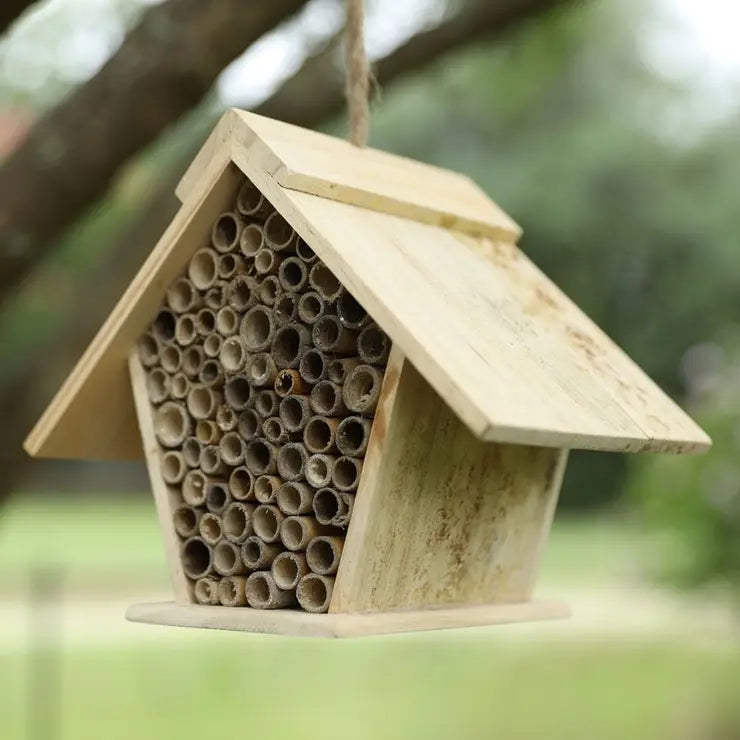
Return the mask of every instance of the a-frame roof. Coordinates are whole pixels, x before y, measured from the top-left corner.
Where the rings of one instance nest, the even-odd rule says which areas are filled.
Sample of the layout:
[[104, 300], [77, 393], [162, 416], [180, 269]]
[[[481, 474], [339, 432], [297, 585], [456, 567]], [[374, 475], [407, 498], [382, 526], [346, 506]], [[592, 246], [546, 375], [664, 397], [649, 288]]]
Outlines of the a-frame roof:
[[223, 118], [183, 178], [176, 192], [184, 204], [108, 319], [26, 441], [26, 450], [38, 456], [94, 458], [141, 457], [141, 450], [125, 357], [150, 321], [170, 282], [183, 271], [193, 253], [208, 241], [211, 225], [233, 195], [244, 173], [250, 178], [369, 312], [439, 394], [478, 437], [493, 441], [600, 450], [694, 452], [708, 448], [709, 438], [515, 246], [520, 228], [466, 177], [374, 150], [357, 149], [344, 141], [232, 109]]

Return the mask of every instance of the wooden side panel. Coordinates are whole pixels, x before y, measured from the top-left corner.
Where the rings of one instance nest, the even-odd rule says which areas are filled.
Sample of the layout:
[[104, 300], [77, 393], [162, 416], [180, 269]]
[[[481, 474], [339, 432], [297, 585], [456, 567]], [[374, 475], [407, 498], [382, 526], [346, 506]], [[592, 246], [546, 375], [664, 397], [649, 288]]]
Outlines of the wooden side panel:
[[188, 198], [82, 357], [26, 440], [25, 448], [33, 456], [96, 459], [133, 459], [141, 457], [141, 448], [126, 364], [128, 353], [154, 316], [169, 284], [183, 271], [194, 252], [209, 243], [212, 224], [237, 190], [243, 174], [230, 162], [225, 170], [212, 174], [212, 179], [202, 181], [198, 196]]
[[397, 351], [387, 370], [383, 402], [378, 411], [331, 604], [331, 612], [387, 611], [395, 609], [520, 602], [530, 599], [538, 567], [541, 547], [548, 535], [568, 452], [562, 450], [481, 442], [468, 431], [409, 362], [402, 362]]
[[284, 187], [376, 211], [392, 214], [473, 234], [483, 234], [502, 241], [515, 242], [521, 234], [521, 228], [469, 178], [463, 175], [371, 148], [358, 148], [344, 140], [242, 111], [232, 111], [255, 133], [282, 165], [273, 172], [277, 183]]
[[155, 503], [158, 519], [164, 542], [166, 559], [174, 592], [176, 603], [187, 604], [193, 601], [192, 588], [183, 570], [180, 555], [180, 543], [174, 528], [172, 514], [180, 499], [179, 492], [168, 487], [162, 477], [160, 463], [160, 448], [155, 436], [153, 418], [146, 388], [146, 375], [135, 351], [130, 354], [128, 365], [132, 392], [135, 404], [143, 449]]

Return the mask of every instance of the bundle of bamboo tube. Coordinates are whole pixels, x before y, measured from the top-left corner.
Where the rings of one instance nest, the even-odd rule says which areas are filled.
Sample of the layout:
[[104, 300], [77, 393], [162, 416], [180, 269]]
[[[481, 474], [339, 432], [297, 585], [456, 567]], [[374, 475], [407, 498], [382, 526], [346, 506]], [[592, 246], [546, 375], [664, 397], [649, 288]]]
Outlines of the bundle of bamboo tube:
[[390, 347], [390, 339], [251, 182], [244, 181], [229, 211], [223, 213], [212, 227], [211, 244], [196, 251], [185, 272], [168, 288], [164, 302], [138, 346], [140, 359], [147, 372], [147, 387], [154, 414], [155, 433], [161, 448], [161, 474], [166, 484], [180, 494], [172, 513], [173, 526], [182, 542], [182, 563], [196, 603], [265, 609], [297, 606], [309, 612], [327, 612], [359, 481]]

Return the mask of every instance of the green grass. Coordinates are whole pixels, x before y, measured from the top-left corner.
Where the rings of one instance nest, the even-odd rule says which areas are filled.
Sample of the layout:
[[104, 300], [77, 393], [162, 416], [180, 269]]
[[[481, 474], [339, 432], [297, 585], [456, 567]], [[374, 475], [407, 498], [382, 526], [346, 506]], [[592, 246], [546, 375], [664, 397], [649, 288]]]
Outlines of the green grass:
[[[202, 636], [170, 647], [139, 646], [122, 650], [80, 651], [62, 656], [61, 731], [55, 740], [239, 737], [306, 740], [414, 739], [563, 738], [570, 740], [653, 740], [692, 736], [677, 733], [685, 724], [714, 711], [717, 690], [740, 683], [740, 660], [737, 650], [727, 654], [664, 646], [507, 642], [501, 637], [435, 636], [330, 642], [220, 634]], [[21, 657], [0, 658], [0, 708], [4, 740], [24, 738], [24, 661]]]

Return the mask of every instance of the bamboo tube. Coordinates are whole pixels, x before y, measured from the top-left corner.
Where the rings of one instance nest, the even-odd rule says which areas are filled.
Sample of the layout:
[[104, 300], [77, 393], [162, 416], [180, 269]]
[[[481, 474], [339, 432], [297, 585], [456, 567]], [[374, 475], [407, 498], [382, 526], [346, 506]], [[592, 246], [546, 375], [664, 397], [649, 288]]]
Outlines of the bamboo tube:
[[191, 579], [196, 580], [207, 576], [212, 570], [213, 565], [212, 550], [210, 546], [200, 537], [191, 537], [183, 544], [181, 560], [185, 574]]
[[281, 551], [281, 547], [278, 545], [266, 543], [256, 535], [252, 535], [246, 539], [241, 548], [241, 554], [242, 560], [248, 569], [253, 570], [268, 568]]
[[276, 276], [272, 275], [268, 275], [260, 281], [257, 289], [259, 300], [267, 306], [274, 306], [281, 292], [281, 287]]
[[346, 358], [337, 358], [327, 364], [327, 376], [329, 380], [339, 385], [343, 384], [347, 376], [358, 366], [363, 363], [359, 357], [348, 357]]
[[184, 374], [180, 372], [172, 376], [171, 380], [170, 393], [173, 399], [180, 401], [184, 401], [191, 388], [190, 382]]
[[237, 373], [243, 370], [248, 356], [241, 337], [237, 336], [230, 336], [223, 341], [219, 357], [224, 370], [229, 373]]
[[298, 297], [293, 293], [282, 293], [276, 300], [274, 308], [274, 312], [276, 320], [279, 324], [285, 324], [295, 321], [297, 315]]
[[238, 313], [243, 313], [254, 303], [253, 290], [253, 283], [252, 279], [245, 275], [236, 275], [229, 284], [227, 292], [227, 304]]
[[308, 451], [312, 453], [328, 453], [336, 450], [336, 435], [341, 419], [322, 416], [317, 415], [310, 418], [307, 423], [304, 429], [303, 437], [304, 443]]
[[221, 515], [232, 501], [227, 482], [223, 480], [209, 480], [206, 487], [206, 507], [209, 512]]
[[189, 264], [188, 269], [188, 277], [197, 290], [204, 291], [211, 287], [215, 282], [217, 278], [218, 255], [213, 249], [207, 248], [203, 248], [196, 252]]
[[330, 270], [320, 261], [314, 264], [311, 269], [309, 275], [309, 282], [312, 288], [328, 303], [334, 302], [339, 296], [342, 290], [342, 285]]
[[209, 387], [220, 386], [224, 380], [224, 370], [220, 362], [215, 359], [207, 359], [204, 363], [199, 374], [199, 380], [204, 386]]
[[215, 545], [223, 537], [221, 519], [218, 515], [211, 512], [206, 512], [201, 517], [199, 521], [199, 526], [200, 538], [211, 547]]
[[185, 439], [182, 445], [182, 451], [183, 459], [189, 469], [198, 467], [201, 453], [201, 444], [194, 435]]
[[299, 364], [301, 355], [305, 346], [310, 344], [311, 334], [303, 325], [293, 322], [280, 327], [276, 330], [271, 346], [271, 353], [278, 368], [297, 368]]
[[336, 307], [337, 315], [342, 325], [347, 328], [356, 330], [360, 329], [368, 323], [370, 319], [366, 311], [356, 299], [352, 295], [352, 294], [344, 288], [337, 299]]
[[199, 522], [202, 515], [202, 512], [192, 506], [186, 505], [180, 505], [173, 512], [173, 526], [178, 536], [184, 539], [197, 535], [199, 531]]
[[147, 394], [151, 403], [157, 405], [161, 404], [170, 397], [171, 385], [171, 379], [168, 373], [161, 368], [155, 367], [146, 375], [146, 384]]
[[246, 582], [246, 598], [250, 607], [257, 609], [275, 609], [294, 605], [296, 601], [295, 592], [290, 590], [281, 590], [276, 584], [270, 572], [256, 571], [250, 575]]
[[214, 224], [211, 235], [211, 242], [217, 252], [224, 254], [238, 248], [243, 225], [241, 218], [235, 213], [231, 212], [227, 212], [220, 215]]
[[276, 506], [267, 504], [261, 504], [254, 510], [252, 518], [252, 525], [255, 535], [265, 542], [270, 543], [277, 542], [280, 538], [280, 531], [281, 525], [285, 517]]
[[146, 368], [150, 368], [156, 366], [159, 362], [159, 344], [151, 331], [148, 331], [139, 338], [137, 345], [138, 355], [142, 365]]
[[307, 461], [305, 474], [307, 483], [316, 489], [325, 487], [329, 485], [331, 481], [333, 468], [337, 458], [335, 456], [321, 453], [317, 453], [310, 456]]
[[275, 445], [280, 445], [289, 441], [289, 436], [287, 432], [284, 428], [282, 422], [279, 417], [273, 416], [264, 420], [262, 427], [264, 437], [271, 443]]
[[270, 346], [275, 332], [275, 322], [272, 312], [264, 306], [258, 305], [253, 307], [245, 314], [240, 327], [240, 335], [244, 342], [246, 348], [252, 352], [257, 352], [265, 350]]
[[246, 606], [247, 602], [246, 597], [246, 578], [243, 576], [228, 576], [221, 579], [218, 583], [218, 601], [222, 606], [231, 607], [241, 607]]
[[185, 502], [190, 505], [195, 507], [204, 505], [206, 497], [206, 488], [207, 484], [205, 475], [199, 470], [195, 469], [188, 472], [184, 477], [181, 489], [182, 496]]
[[256, 394], [255, 401], [255, 409], [260, 416], [264, 419], [271, 417], [278, 413], [280, 400], [276, 393], [271, 390], [261, 390]]
[[293, 481], [289, 481], [284, 483], [278, 488], [276, 496], [276, 502], [281, 511], [288, 516], [293, 516], [310, 513], [312, 511], [314, 498], [314, 490], [304, 483]]
[[328, 380], [324, 380], [317, 383], [312, 390], [309, 398], [311, 410], [316, 414], [329, 417], [335, 417], [342, 416], [347, 410], [342, 397], [342, 388], [334, 382]]
[[299, 367], [299, 374], [307, 384], [312, 385], [322, 380], [326, 377], [328, 364], [324, 355], [319, 351], [314, 348], [307, 348], [304, 352], [300, 360]]
[[387, 335], [376, 324], [372, 323], [365, 327], [361, 332], [358, 338], [358, 353], [363, 362], [370, 365], [386, 365], [389, 355], [391, 342]]
[[263, 504], [271, 504], [275, 502], [276, 498], [276, 493], [282, 482], [278, 476], [270, 475], [262, 475], [257, 477], [254, 483], [254, 492], [256, 500]]
[[179, 447], [192, 430], [192, 423], [183, 404], [169, 401], [162, 404], [156, 411], [154, 417], [154, 429], [156, 438], [163, 447], [170, 448]]
[[277, 275], [280, 267], [281, 261], [277, 254], [270, 247], [264, 247], [255, 255], [254, 262], [255, 270], [259, 276]]
[[357, 330], [346, 329], [335, 315], [326, 314], [316, 321], [312, 330], [313, 345], [322, 352], [346, 355], [357, 353]]
[[262, 226], [255, 224], [248, 224], [242, 232], [240, 240], [240, 248], [243, 255], [248, 261], [253, 260], [260, 250], [265, 247], [264, 232]]
[[241, 465], [244, 461], [246, 452], [246, 444], [236, 431], [224, 434], [219, 443], [219, 449], [222, 460], [228, 465], [233, 467]]
[[359, 416], [350, 416], [341, 420], [336, 433], [336, 444], [340, 452], [344, 455], [352, 457], [363, 457], [366, 451], [373, 423], [369, 420]]
[[246, 180], [239, 190], [237, 195], [236, 206], [239, 213], [257, 220], [264, 220], [274, 210], [268, 201], [251, 181]]
[[216, 423], [220, 430], [225, 433], [236, 430], [238, 418], [235, 412], [231, 407], [224, 403], [219, 406], [216, 415]]
[[196, 313], [195, 324], [196, 330], [200, 336], [204, 337], [215, 332], [216, 330], [216, 314], [211, 308], [205, 307]]
[[223, 342], [223, 338], [220, 334], [214, 333], [204, 338], [203, 343], [203, 351], [205, 355], [210, 358], [214, 358], [219, 357]]
[[285, 429], [288, 433], [300, 432], [305, 426], [310, 416], [309, 398], [307, 396], [293, 395], [282, 399], [279, 406], [279, 415]]
[[251, 389], [248, 379], [243, 375], [237, 375], [230, 378], [226, 383], [224, 387], [224, 397], [227, 404], [236, 411], [240, 411], [244, 410], [250, 405], [251, 397]]
[[320, 524], [327, 525], [331, 525], [335, 523], [336, 519], [341, 517], [346, 514], [347, 510], [346, 502], [342, 499], [342, 494], [329, 487], [325, 487], [317, 490], [313, 498], [312, 507], [315, 517]]
[[256, 387], [272, 387], [274, 383], [277, 373], [277, 368], [273, 359], [269, 354], [262, 352], [253, 356], [248, 364], [247, 375], [252, 385]]
[[298, 237], [291, 225], [275, 210], [265, 221], [264, 230], [265, 241], [270, 248], [277, 252], [286, 252], [295, 250]]
[[195, 438], [203, 445], [216, 445], [220, 441], [221, 435], [221, 431], [217, 424], [212, 420], [200, 420], [196, 423], [195, 432]]
[[313, 613], [324, 613], [328, 611], [331, 599], [334, 583], [334, 578], [332, 577], [310, 573], [301, 578], [296, 591], [296, 597], [300, 606], [306, 611]]
[[229, 306], [225, 306], [218, 310], [216, 317], [216, 329], [218, 333], [225, 337], [238, 333], [239, 323], [239, 318], [235, 311]]
[[218, 591], [219, 585], [219, 581], [211, 578], [202, 578], [195, 582], [194, 591], [194, 595], [198, 604], [205, 605], [215, 605], [219, 603], [219, 596]]
[[177, 317], [175, 332], [175, 340], [180, 346], [185, 347], [193, 343], [197, 337], [197, 332], [195, 328], [195, 318], [193, 314], [184, 314]]
[[299, 443], [287, 443], [280, 448], [277, 457], [277, 469], [280, 476], [286, 481], [300, 480], [305, 477], [305, 469], [308, 458], [308, 454], [305, 447]]
[[220, 279], [215, 281], [213, 285], [205, 292], [204, 301], [206, 307], [215, 313], [223, 307], [226, 303], [229, 290], [229, 283]]
[[341, 492], [340, 495], [344, 503], [346, 508], [344, 511], [340, 511], [335, 517], [332, 522], [333, 525], [341, 528], [346, 529], [350, 522], [354, 506], [355, 496], [353, 493], [345, 492]]
[[246, 568], [241, 560], [240, 549], [236, 544], [225, 539], [221, 539], [214, 547], [213, 552], [213, 566], [215, 571], [220, 575], [227, 577], [238, 575], [245, 572]]
[[296, 255], [307, 264], [315, 262], [318, 258], [316, 254], [303, 239], [299, 238], [296, 245]]
[[245, 457], [245, 463], [247, 467], [255, 476], [264, 475], [270, 475], [275, 473], [277, 469], [277, 451], [276, 447], [263, 438], [258, 437], [248, 442]]
[[162, 454], [160, 461], [160, 465], [162, 476], [165, 482], [171, 485], [181, 483], [186, 473], [186, 467], [182, 453], [175, 450], [168, 450]]
[[296, 257], [287, 257], [280, 265], [278, 273], [278, 278], [280, 283], [284, 290], [290, 293], [297, 293], [302, 291], [308, 286], [308, 269], [303, 261]]
[[327, 304], [317, 291], [311, 291], [304, 294], [299, 298], [297, 310], [298, 318], [306, 324], [312, 325], [327, 313]]
[[283, 398], [289, 395], [304, 395], [311, 389], [301, 376], [298, 370], [285, 368], [281, 370], [277, 375], [274, 386], [276, 392], [279, 397]]
[[179, 277], [168, 289], [166, 295], [167, 305], [177, 314], [183, 314], [193, 311], [199, 307], [201, 300], [200, 295], [190, 280], [184, 277]]
[[311, 570], [315, 573], [322, 575], [332, 575], [336, 573], [339, 565], [344, 542], [344, 538], [336, 536], [318, 536], [311, 540], [306, 549], [306, 560]]
[[[232, 279], [235, 275], [244, 271], [245, 267], [245, 263], [243, 257], [230, 253], [220, 255], [217, 268], [218, 274], [220, 279], [228, 281]], [[228, 290], [225, 296], [228, 302]]]
[[247, 409], [240, 414], [238, 418], [237, 428], [238, 432], [243, 439], [248, 442], [258, 436], [261, 428], [262, 422], [261, 418], [254, 409]]
[[332, 481], [336, 489], [340, 491], [352, 491], [357, 489], [361, 474], [363, 463], [361, 459], [345, 456], [340, 456], [335, 463], [332, 472]]
[[271, 568], [271, 574], [278, 588], [284, 591], [294, 590], [297, 586], [301, 578], [309, 572], [306, 557], [303, 553], [287, 552], [283, 552], [274, 559]]
[[200, 466], [204, 473], [208, 475], [221, 475], [227, 473], [227, 467], [221, 457], [219, 447], [214, 444], [203, 446], [201, 451], [200, 462]]
[[182, 362], [182, 355], [178, 345], [169, 343], [163, 346], [160, 353], [161, 368], [170, 374], [174, 374], [180, 369]]
[[233, 498], [238, 501], [244, 501], [255, 499], [254, 490], [254, 477], [250, 471], [244, 466], [240, 466], [233, 471], [229, 479], [229, 490]]
[[280, 538], [284, 546], [291, 551], [305, 550], [309, 543], [313, 539], [330, 531], [326, 526], [322, 525], [312, 516], [289, 516], [284, 519], [280, 526]]
[[187, 399], [187, 407], [192, 417], [199, 420], [215, 418], [218, 409], [222, 402], [222, 397], [221, 393], [209, 387], [202, 385], [194, 385], [188, 394]]
[[190, 345], [183, 351], [181, 368], [183, 373], [191, 380], [197, 378], [203, 365], [205, 358], [203, 348], [198, 345]]
[[366, 415], [373, 415], [379, 399], [383, 376], [382, 372], [370, 365], [359, 365], [348, 376], [342, 389], [342, 398], [347, 408], [354, 412]]
[[170, 309], [164, 308], [159, 311], [152, 324], [151, 330], [154, 337], [160, 345], [168, 342], [174, 339], [176, 323], [176, 316]]

